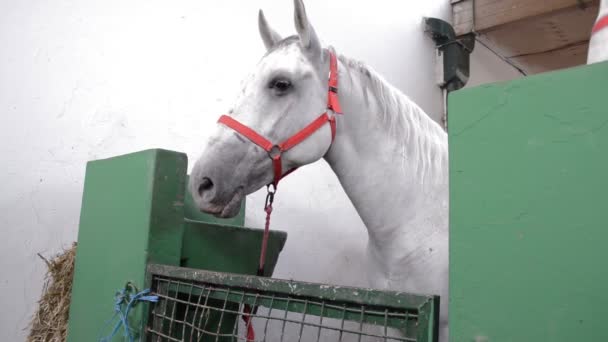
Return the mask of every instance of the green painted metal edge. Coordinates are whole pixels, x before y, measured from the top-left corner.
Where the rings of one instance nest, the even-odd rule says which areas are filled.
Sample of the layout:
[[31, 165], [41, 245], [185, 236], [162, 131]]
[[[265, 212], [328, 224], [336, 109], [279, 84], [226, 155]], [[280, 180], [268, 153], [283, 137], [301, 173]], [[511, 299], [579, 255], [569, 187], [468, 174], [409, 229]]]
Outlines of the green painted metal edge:
[[[182, 261], [180, 266], [199, 269], [203, 269], [211, 271], [226, 272], [241, 274], [256, 274], [258, 267], [259, 255], [263, 237], [264, 229], [251, 228], [228, 225], [207, 223], [189, 220], [185, 220], [184, 229], [184, 237], [182, 247]], [[266, 260], [266, 264], [264, 276], [271, 277], [287, 238], [287, 232], [272, 229], [269, 233]]]
[[439, 335], [439, 323], [440, 301], [440, 297], [435, 295], [428, 298], [427, 301], [418, 308], [419, 313], [417, 342], [437, 342]]
[[[187, 161], [186, 154], [158, 149], [153, 149], [107, 159], [91, 161], [87, 164], [78, 237], [68, 330], [68, 342], [96, 341], [110, 332], [112, 326], [104, 326], [114, 313], [114, 293], [125, 287], [128, 280], [140, 289], [144, 287], [146, 266], [148, 262], [179, 265], [181, 253], [185, 180]], [[143, 306], [137, 306], [129, 317], [131, 326], [138, 334], [143, 326]], [[112, 341], [123, 340], [121, 331]]]
[[396, 309], [418, 310], [430, 301], [435, 301], [435, 296], [426, 296], [394, 291], [384, 291], [373, 289], [330, 285], [298, 281], [235, 274], [224, 272], [215, 272], [157, 264], [149, 264], [147, 271], [152, 274], [201, 282], [218, 285], [243, 288], [253, 290], [267, 290], [295, 296], [311, 297], [333, 301], [344, 301], [362, 305], [379, 306]]

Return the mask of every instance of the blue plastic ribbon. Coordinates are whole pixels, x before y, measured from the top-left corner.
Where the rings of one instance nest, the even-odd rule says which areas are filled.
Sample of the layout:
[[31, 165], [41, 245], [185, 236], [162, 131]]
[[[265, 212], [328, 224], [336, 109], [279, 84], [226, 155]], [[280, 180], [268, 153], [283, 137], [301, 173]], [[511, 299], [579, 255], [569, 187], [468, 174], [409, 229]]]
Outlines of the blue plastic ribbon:
[[[106, 326], [118, 316], [119, 318], [112, 331], [108, 336], [100, 338], [99, 342], [110, 342], [112, 339], [118, 332], [122, 325], [124, 328], [124, 335], [128, 340], [130, 342], [134, 342], [128, 322], [128, 316], [130, 311], [139, 301], [158, 302], [159, 297], [154, 295], [147, 295], [150, 291], [150, 289], [146, 289], [139, 292], [134, 295], [130, 295], [127, 291], [127, 287], [116, 293], [115, 299], [114, 310], [115, 312], [113, 316], [106, 324]], [[122, 306], [126, 304], [124, 311]]]

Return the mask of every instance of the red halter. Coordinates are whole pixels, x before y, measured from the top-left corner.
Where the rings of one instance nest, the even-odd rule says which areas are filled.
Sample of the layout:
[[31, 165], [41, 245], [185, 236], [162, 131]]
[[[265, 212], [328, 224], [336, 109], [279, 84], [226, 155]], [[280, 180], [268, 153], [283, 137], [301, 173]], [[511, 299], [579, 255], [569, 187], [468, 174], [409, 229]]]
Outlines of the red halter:
[[[219, 118], [218, 122], [223, 124], [249, 139], [250, 141], [264, 149], [267, 152], [273, 163], [274, 175], [274, 180], [272, 184], [276, 187], [281, 179], [298, 168], [289, 169], [284, 175], [282, 171], [282, 162], [281, 158], [282, 154], [303, 141], [329, 121], [332, 137], [332, 144], [335, 137], [336, 131], [335, 115], [329, 115], [327, 110], [307, 126], [286, 140], [278, 144], [274, 144], [253, 130], [227, 115], [223, 115]], [[330, 68], [328, 85], [329, 86], [327, 108], [331, 110], [336, 114], [341, 114], [341, 108], [339, 103], [337, 94], [338, 90], [337, 77], [337, 60], [335, 54], [329, 51], [330, 57]]]
[[605, 15], [595, 23], [594, 27], [592, 29], [592, 34], [593, 34], [603, 29], [604, 28], [608, 27], [608, 15]]

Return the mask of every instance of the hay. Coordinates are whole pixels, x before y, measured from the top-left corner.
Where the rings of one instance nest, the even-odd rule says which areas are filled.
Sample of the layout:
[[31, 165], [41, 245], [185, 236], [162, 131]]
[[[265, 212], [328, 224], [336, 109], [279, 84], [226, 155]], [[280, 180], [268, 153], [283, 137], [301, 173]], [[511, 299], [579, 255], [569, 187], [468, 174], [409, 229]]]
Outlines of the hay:
[[38, 308], [30, 323], [30, 332], [26, 342], [62, 342], [66, 341], [67, 334], [68, 318], [74, 269], [74, 262], [76, 251], [76, 245], [75, 241], [70, 248], [54, 256], [50, 261], [38, 254], [43, 259], [47, 265], [47, 272], [45, 278], [45, 283], [40, 300], [38, 302]]

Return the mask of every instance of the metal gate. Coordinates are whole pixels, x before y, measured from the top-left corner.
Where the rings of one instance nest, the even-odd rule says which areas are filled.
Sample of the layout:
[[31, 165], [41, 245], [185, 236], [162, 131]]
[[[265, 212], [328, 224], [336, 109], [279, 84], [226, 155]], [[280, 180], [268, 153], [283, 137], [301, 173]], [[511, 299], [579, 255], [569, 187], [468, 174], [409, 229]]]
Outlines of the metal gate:
[[407, 293], [318, 284], [216, 272], [153, 264], [148, 266], [147, 280], [153, 294], [159, 297], [159, 301], [149, 305], [145, 334], [146, 341], [356, 341], [437, 341], [439, 297], [435, 296], [412, 295]]

